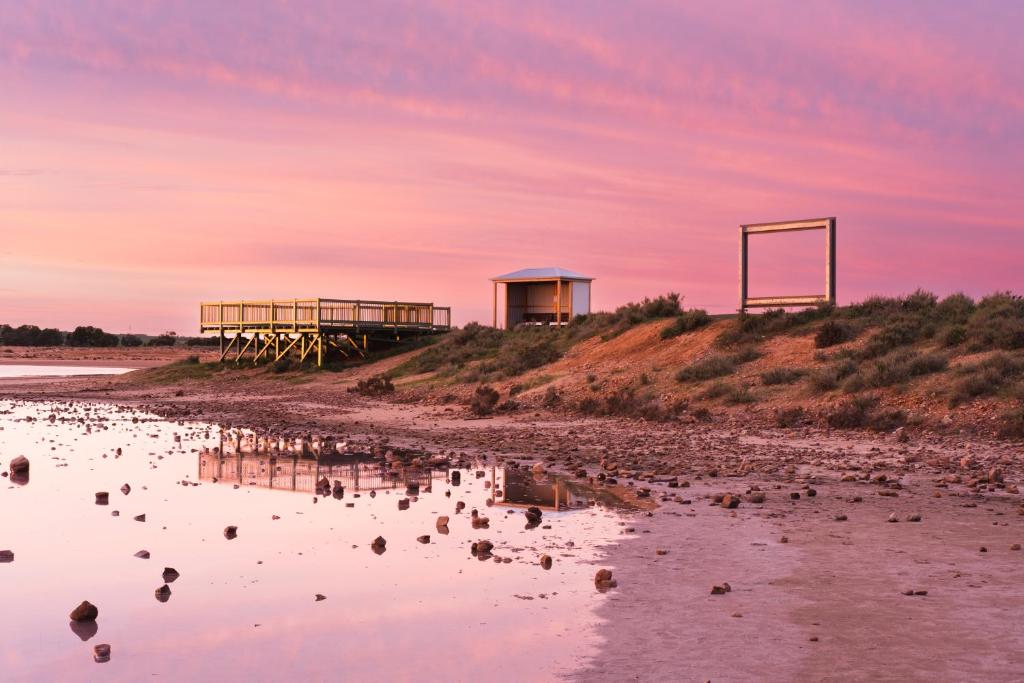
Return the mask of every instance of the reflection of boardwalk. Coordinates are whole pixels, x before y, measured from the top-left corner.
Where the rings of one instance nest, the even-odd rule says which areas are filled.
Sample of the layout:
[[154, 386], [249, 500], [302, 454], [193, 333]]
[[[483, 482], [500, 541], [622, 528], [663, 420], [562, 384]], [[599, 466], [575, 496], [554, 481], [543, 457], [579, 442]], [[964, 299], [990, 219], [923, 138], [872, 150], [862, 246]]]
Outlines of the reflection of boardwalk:
[[411, 484], [416, 484], [423, 488], [429, 487], [434, 479], [445, 481], [445, 472], [421, 468], [394, 467], [354, 455], [323, 457], [319, 459], [287, 454], [251, 453], [226, 454], [222, 456], [212, 451], [204, 451], [199, 454], [199, 479], [211, 481], [215, 478], [219, 481], [277, 489], [282, 489], [312, 493], [316, 490], [317, 482], [326, 477], [333, 486], [337, 481], [346, 489], [351, 491], [404, 488]]

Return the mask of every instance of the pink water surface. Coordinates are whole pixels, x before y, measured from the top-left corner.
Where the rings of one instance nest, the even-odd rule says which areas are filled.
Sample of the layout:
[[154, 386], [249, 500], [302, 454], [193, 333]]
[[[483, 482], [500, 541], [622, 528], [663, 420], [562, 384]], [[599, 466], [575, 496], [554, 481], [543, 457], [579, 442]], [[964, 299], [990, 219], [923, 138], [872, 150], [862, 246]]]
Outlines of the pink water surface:
[[[472, 470], [463, 470], [461, 486], [449, 486], [442, 472], [406, 511], [397, 509], [405, 490], [379, 490], [375, 498], [349, 489], [342, 500], [323, 498], [315, 504], [311, 493], [204, 480], [194, 487], [178, 483], [199, 481], [200, 450], [219, 445], [219, 428], [197, 423], [175, 424], [127, 409], [87, 404], [12, 403], [0, 401], [0, 469], [19, 454], [31, 459], [30, 481], [22, 485], [0, 479], [0, 548], [14, 551], [14, 562], [0, 564], [0, 677], [4, 680], [384, 680], [550, 680], [571, 669], [599, 645], [594, 610], [607, 596], [595, 592], [592, 581], [599, 545], [616, 539], [622, 530], [622, 513], [598, 506], [543, 514], [545, 528], [526, 529], [521, 508], [484, 505], [491, 493]], [[85, 643], [70, 627], [68, 612], [84, 599], [99, 606], [98, 632]], [[511, 564], [480, 561], [470, 554], [470, 544], [481, 537], [493, 541], [497, 556], [514, 558]], [[154, 599], [165, 565], [180, 571], [167, 603]], [[472, 530], [467, 512], [475, 506], [491, 519], [490, 530]], [[94, 664], [91, 648], [100, 642], [112, 645], [112, 660]], [[450, 515], [449, 535], [438, 535], [434, 521], [439, 514]], [[375, 555], [368, 546], [378, 534], [387, 538], [387, 552]], [[554, 567], [546, 572], [536, 562], [542, 552], [555, 557]], [[96, 491], [109, 491], [109, 506], [95, 505]], [[226, 525], [237, 525], [238, 537], [229, 541], [222, 533]], [[466, 501], [467, 511], [454, 515], [457, 500]], [[141, 548], [152, 552], [149, 560], [132, 556]], [[429, 545], [416, 542], [422, 533], [432, 536]], [[118, 489], [127, 482], [132, 490], [126, 496]], [[146, 522], [132, 520], [145, 512]]]

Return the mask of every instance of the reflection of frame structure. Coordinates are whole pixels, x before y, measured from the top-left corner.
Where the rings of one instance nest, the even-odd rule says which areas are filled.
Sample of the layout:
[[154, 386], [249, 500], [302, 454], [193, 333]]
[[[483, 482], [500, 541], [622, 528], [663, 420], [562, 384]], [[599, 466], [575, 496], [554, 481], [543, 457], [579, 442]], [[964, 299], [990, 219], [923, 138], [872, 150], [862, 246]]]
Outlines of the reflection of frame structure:
[[[821, 218], [795, 221], [741, 225], [740, 230], [741, 239], [740, 252], [740, 308], [741, 312], [749, 308], [762, 307], [810, 306], [824, 303], [835, 304], [836, 300], [836, 217]], [[825, 256], [825, 294], [819, 295], [748, 297], [748, 254], [749, 250], [748, 239], [751, 234], [805, 231], [807, 230], [824, 230], [826, 235]]]

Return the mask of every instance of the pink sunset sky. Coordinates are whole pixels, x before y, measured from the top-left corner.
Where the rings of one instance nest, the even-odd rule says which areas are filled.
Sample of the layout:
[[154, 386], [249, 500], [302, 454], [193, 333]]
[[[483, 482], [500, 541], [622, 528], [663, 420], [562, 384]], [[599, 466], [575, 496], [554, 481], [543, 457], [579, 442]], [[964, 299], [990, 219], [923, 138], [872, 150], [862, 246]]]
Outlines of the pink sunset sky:
[[[1024, 245], [1024, 2], [508, 2], [417, 2], [0, 2], [0, 322], [69, 327], [90, 323], [115, 331], [196, 333], [199, 300], [308, 296], [432, 301], [453, 307], [455, 323], [490, 319], [490, 276], [525, 267], [557, 265], [594, 276], [595, 309], [673, 290], [685, 295], [687, 304], [722, 313], [736, 308], [738, 224], [837, 215], [840, 302], [923, 287], [940, 293], [1022, 289]], [[754, 294], [820, 292], [823, 242], [815, 233], [754, 238]]]

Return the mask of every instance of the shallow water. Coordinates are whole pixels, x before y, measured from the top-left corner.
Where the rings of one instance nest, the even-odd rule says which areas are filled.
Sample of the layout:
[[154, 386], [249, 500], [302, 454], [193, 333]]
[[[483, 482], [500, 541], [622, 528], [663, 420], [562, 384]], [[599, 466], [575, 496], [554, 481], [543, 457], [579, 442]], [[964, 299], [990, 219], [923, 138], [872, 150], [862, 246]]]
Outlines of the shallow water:
[[[607, 597], [594, 590], [596, 546], [618, 538], [624, 514], [601, 503], [614, 497], [555, 479], [484, 465], [461, 470], [458, 487], [446, 469], [400, 469], [354, 453], [321, 458], [320, 474], [345, 486], [341, 497], [315, 497], [316, 460], [282, 450], [274, 456], [230, 453], [233, 436], [207, 424], [173, 424], [130, 410], [101, 405], [8, 403], [0, 402], [0, 469], [20, 454], [31, 459], [30, 477], [24, 484], [0, 478], [0, 550], [12, 549], [15, 561], [0, 564], [0, 668], [3, 680], [136, 680], [158, 676], [168, 680], [284, 680], [550, 680], [571, 669], [597, 646], [594, 610]], [[67, 614], [84, 599], [99, 607], [98, 632], [71, 628]], [[470, 543], [484, 537], [495, 543], [494, 555], [513, 562], [482, 561], [470, 554]], [[165, 566], [180, 572], [165, 603], [155, 599]], [[522, 504], [545, 504], [542, 526], [527, 529]], [[490, 529], [472, 529], [469, 513], [474, 507], [490, 518]], [[110, 662], [93, 663], [93, 645], [110, 643]], [[399, 510], [410, 480], [420, 483], [419, 496]], [[451, 517], [447, 536], [434, 528], [438, 514]], [[369, 546], [378, 534], [387, 540], [386, 552], [375, 554]], [[555, 558], [548, 572], [537, 564], [541, 552]], [[109, 491], [109, 505], [95, 505], [96, 491]], [[225, 538], [227, 525], [237, 525], [237, 538]], [[133, 557], [141, 548], [151, 552], [150, 560]], [[455, 502], [464, 500], [467, 509], [456, 515]], [[428, 545], [416, 540], [429, 533]]]
[[0, 378], [49, 377], [57, 377], [95, 375], [119, 375], [132, 371], [132, 368], [127, 368], [92, 366], [46, 365], [14, 364], [0, 364]]

